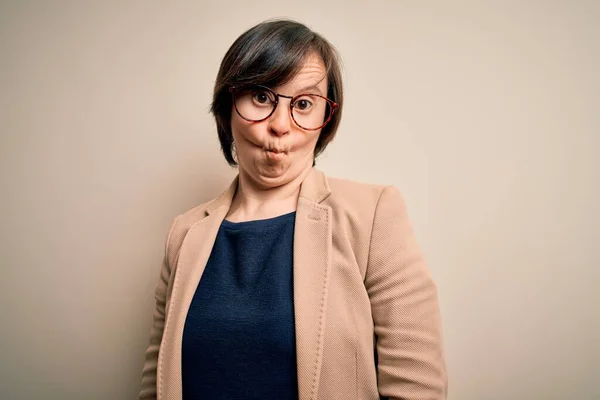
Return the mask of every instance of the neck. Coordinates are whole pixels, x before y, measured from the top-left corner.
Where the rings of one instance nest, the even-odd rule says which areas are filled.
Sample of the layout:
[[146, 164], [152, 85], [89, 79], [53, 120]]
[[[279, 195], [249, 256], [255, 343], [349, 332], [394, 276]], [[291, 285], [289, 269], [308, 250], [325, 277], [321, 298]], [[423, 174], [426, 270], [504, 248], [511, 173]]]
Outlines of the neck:
[[303, 170], [300, 174], [290, 181], [278, 186], [267, 188], [263, 188], [258, 185], [240, 168], [238, 187], [233, 199], [232, 204], [226, 219], [233, 222], [239, 222], [260, 219], [272, 218], [281, 215], [292, 212], [296, 210], [301, 184], [312, 169], [312, 165]]

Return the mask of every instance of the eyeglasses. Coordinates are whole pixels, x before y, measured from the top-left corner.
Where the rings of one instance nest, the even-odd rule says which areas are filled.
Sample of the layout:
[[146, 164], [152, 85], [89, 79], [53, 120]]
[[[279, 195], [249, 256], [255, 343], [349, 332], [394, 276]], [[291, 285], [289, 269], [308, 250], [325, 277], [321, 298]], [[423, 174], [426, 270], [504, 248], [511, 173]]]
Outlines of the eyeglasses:
[[232, 86], [229, 89], [233, 97], [234, 106], [238, 115], [246, 121], [255, 122], [260, 122], [265, 120], [271, 116], [275, 111], [281, 97], [290, 99], [290, 113], [293, 120], [299, 127], [305, 130], [317, 130], [323, 128], [331, 119], [335, 111], [339, 106], [337, 103], [325, 97], [315, 94], [301, 94], [294, 96], [288, 96], [276, 93], [272, 90], [264, 86], [258, 85], [250, 85], [239, 87]]

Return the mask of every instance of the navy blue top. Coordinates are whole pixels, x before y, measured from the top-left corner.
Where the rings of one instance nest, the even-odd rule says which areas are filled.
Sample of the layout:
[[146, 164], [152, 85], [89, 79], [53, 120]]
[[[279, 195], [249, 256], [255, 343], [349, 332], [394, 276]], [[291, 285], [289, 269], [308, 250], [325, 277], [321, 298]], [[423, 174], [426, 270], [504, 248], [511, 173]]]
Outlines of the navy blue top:
[[295, 219], [295, 212], [273, 218], [235, 223], [224, 220], [219, 229], [211, 254], [188, 311], [184, 328], [182, 348], [182, 387], [184, 400], [265, 399], [297, 399], [297, 380], [293, 298], [293, 235]]

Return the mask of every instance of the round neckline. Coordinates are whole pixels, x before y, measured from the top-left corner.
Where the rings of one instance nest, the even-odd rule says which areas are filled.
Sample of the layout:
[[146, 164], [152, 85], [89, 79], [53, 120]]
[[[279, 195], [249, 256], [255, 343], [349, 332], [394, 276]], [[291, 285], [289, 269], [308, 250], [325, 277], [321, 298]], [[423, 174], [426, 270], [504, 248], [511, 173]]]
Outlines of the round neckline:
[[233, 228], [237, 229], [247, 227], [261, 227], [265, 225], [269, 225], [279, 220], [285, 220], [295, 215], [297, 211], [293, 211], [288, 213], [277, 216], [264, 219], [250, 220], [249, 221], [233, 222], [223, 218], [222, 226], [229, 228]]

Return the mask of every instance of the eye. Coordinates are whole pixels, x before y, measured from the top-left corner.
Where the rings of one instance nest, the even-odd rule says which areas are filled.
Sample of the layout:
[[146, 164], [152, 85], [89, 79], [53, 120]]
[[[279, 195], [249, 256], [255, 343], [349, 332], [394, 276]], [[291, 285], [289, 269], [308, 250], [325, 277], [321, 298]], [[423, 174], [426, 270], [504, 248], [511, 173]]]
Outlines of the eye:
[[306, 111], [310, 109], [313, 105], [311, 101], [305, 98], [300, 98], [302, 99], [298, 99], [294, 104], [294, 107], [298, 109], [300, 111]]
[[269, 93], [265, 91], [257, 91], [253, 92], [252, 97], [253, 101], [258, 104], [268, 104], [272, 102], [272, 101], [271, 97]]

